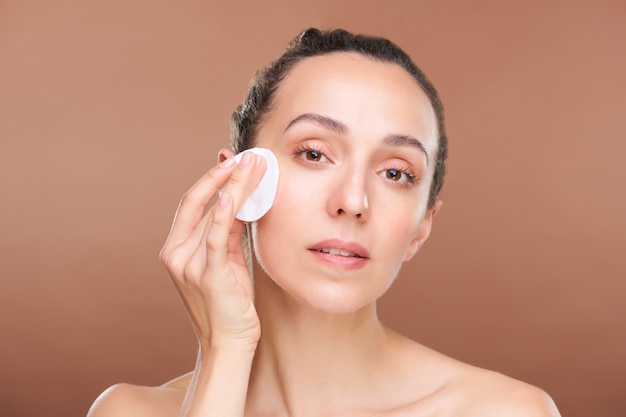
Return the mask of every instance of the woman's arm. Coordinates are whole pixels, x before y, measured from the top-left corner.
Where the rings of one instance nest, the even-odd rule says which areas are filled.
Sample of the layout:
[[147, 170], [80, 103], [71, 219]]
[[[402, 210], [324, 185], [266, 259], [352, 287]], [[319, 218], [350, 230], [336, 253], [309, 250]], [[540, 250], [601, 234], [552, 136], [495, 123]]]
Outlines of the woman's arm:
[[[224, 161], [196, 183], [182, 198], [169, 236], [160, 254], [161, 260], [167, 268], [185, 304], [193, 323], [199, 344], [198, 360], [181, 409], [180, 416], [243, 416], [249, 377], [253, 357], [260, 335], [260, 323], [254, 306], [252, 285], [241, 242], [244, 224], [234, 218], [235, 214], [262, 177], [265, 167], [264, 159], [251, 153], [245, 153], [238, 166], [232, 157]], [[215, 205], [205, 214], [205, 209], [222, 186], [223, 191]]]
[[249, 376], [255, 350], [248, 351], [212, 349], [206, 352], [200, 351], [192, 380], [186, 394], [180, 415], [189, 417], [200, 416], [243, 416]]
[[[254, 306], [252, 285], [241, 242], [244, 226], [234, 215], [261, 179], [265, 169], [265, 159], [248, 151], [238, 164], [230, 157], [212, 169], [187, 191], [181, 200], [170, 233], [160, 254], [160, 259], [167, 268], [191, 318], [199, 344], [197, 364], [183, 400], [180, 390], [161, 388], [148, 389], [120, 383], [104, 392], [92, 406], [88, 417], [162, 415], [239, 417], [243, 415], [252, 360], [260, 335], [260, 323]], [[216, 203], [211, 206], [220, 188], [224, 189]]]

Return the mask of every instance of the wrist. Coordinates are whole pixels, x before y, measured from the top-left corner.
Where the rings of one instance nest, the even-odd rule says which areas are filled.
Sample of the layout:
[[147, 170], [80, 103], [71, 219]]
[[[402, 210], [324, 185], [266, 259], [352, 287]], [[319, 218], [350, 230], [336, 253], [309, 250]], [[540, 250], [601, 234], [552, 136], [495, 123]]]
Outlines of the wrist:
[[228, 352], [246, 354], [254, 353], [257, 347], [259, 338], [257, 335], [239, 335], [232, 337], [227, 337], [221, 334], [212, 333], [205, 338], [198, 338], [199, 349], [203, 353], [223, 353]]
[[257, 344], [256, 342], [244, 343], [214, 343], [208, 344], [199, 344], [198, 351], [199, 358], [213, 360], [217, 358], [223, 359], [234, 358], [241, 360], [247, 358], [247, 357], [252, 358], [256, 352]]

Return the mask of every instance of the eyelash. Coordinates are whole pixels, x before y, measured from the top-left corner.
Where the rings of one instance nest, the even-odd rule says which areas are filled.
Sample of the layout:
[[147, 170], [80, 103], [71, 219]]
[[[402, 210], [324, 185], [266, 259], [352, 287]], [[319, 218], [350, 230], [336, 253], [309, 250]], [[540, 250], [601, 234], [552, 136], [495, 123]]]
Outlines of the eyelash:
[[[416, 177], [409, 168], [395, 164], [383, 170], [382, 172], [397, 171], [400, 175], [404, 175], [407, 181], [403, 183], [389, 179], [382, 175], [396, 186], [410, 188], [416, 183]], [[311, 164], [317, 164], [322, 161], [312, 161], [307, 159], [302, 155], [311, 152], [319, 153], [322, 158], [328, 159], [324, 151], [323, 151], [318, 147], [307, 144], [301, 144], [294, 149], [293, 154], [294, 159], [299, 159], [304, 158], [304, 162]]]
[[[293, 152], [294, 158], [302, 157], [302, 156], [308, 152], [315, 152], [328, 159], [325, 153], [320, 148], [313, 146], [309, 144], [301, 144], [296, 147]], [[317, 163], [321, 161], [312, 161], [305, 158], [305, 161], [309, 163]]]
[[412, 187], [416, 181], [416, 177], [408, 168], [397, 165], [393, 165], [385, 169], [383, 172], [396, 171], [401, 175], [403, 175], [407, 178], [405, 183], [398, 183], [400, 182], [389, 179], [391, 181], [407, 188]]

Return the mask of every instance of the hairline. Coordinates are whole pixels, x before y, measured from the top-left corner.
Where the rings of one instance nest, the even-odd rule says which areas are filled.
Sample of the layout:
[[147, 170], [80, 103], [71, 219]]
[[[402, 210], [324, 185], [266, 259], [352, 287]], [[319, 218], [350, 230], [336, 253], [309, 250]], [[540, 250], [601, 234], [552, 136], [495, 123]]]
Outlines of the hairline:
[[276, 83], [269, 93], [269, 99], [265, 108], [259, 116], [258, 122], [251, 133], [250, 142], [250, 148], [255, 145], [260, 127], [266, 122], [266, 118], [272, 110], [276, 102], [276, 97], [281, 86], [285, 80], [299, 64], [308, 59], [313, 58], [320, 58], [329, 55], [353, 55], [366, 58], [376, 62], [393, 65], [398, 67], [408, 74], [411, 78], [419, 87], [426, 96], [433, 112], [436, 128], [436, 146], [433, 153], [433, 158], [435, 165], [440, 151], [440, 133], [439, 118], [435, 106], [432, 101], [430, 94], [418, 79], [418, 77], [398, 62], [368, 53], [367, 51], [349, 50], [338, 50], [334, 51], [323, 51], [310, 55], [295, 56], [293, 60], [287, 62], [289, 66], [276, 77]]

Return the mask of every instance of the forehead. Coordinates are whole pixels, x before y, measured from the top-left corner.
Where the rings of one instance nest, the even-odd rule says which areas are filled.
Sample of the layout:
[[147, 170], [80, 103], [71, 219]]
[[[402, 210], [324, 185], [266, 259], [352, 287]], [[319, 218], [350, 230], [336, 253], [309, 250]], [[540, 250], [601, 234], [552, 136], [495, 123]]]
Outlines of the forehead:
[[355, 53], [332, 53], [320, 56], [305, 58], [293, 67], [276, 90], [271, 109], [261, 130], [265, 127], [283, 129], [295, 118], [302, 114], [309, 113], [321, 114], [340, 121], [348, 126], [349, 130], [360, 136], [364, 135], [381, 138], [391, 133], [410, 135], [420, 138], [432, 156], [437, 146], [437, 126], [435, 114], [428, 98], [416, 80], [405, 70], [397, 64], [377, 61]]

